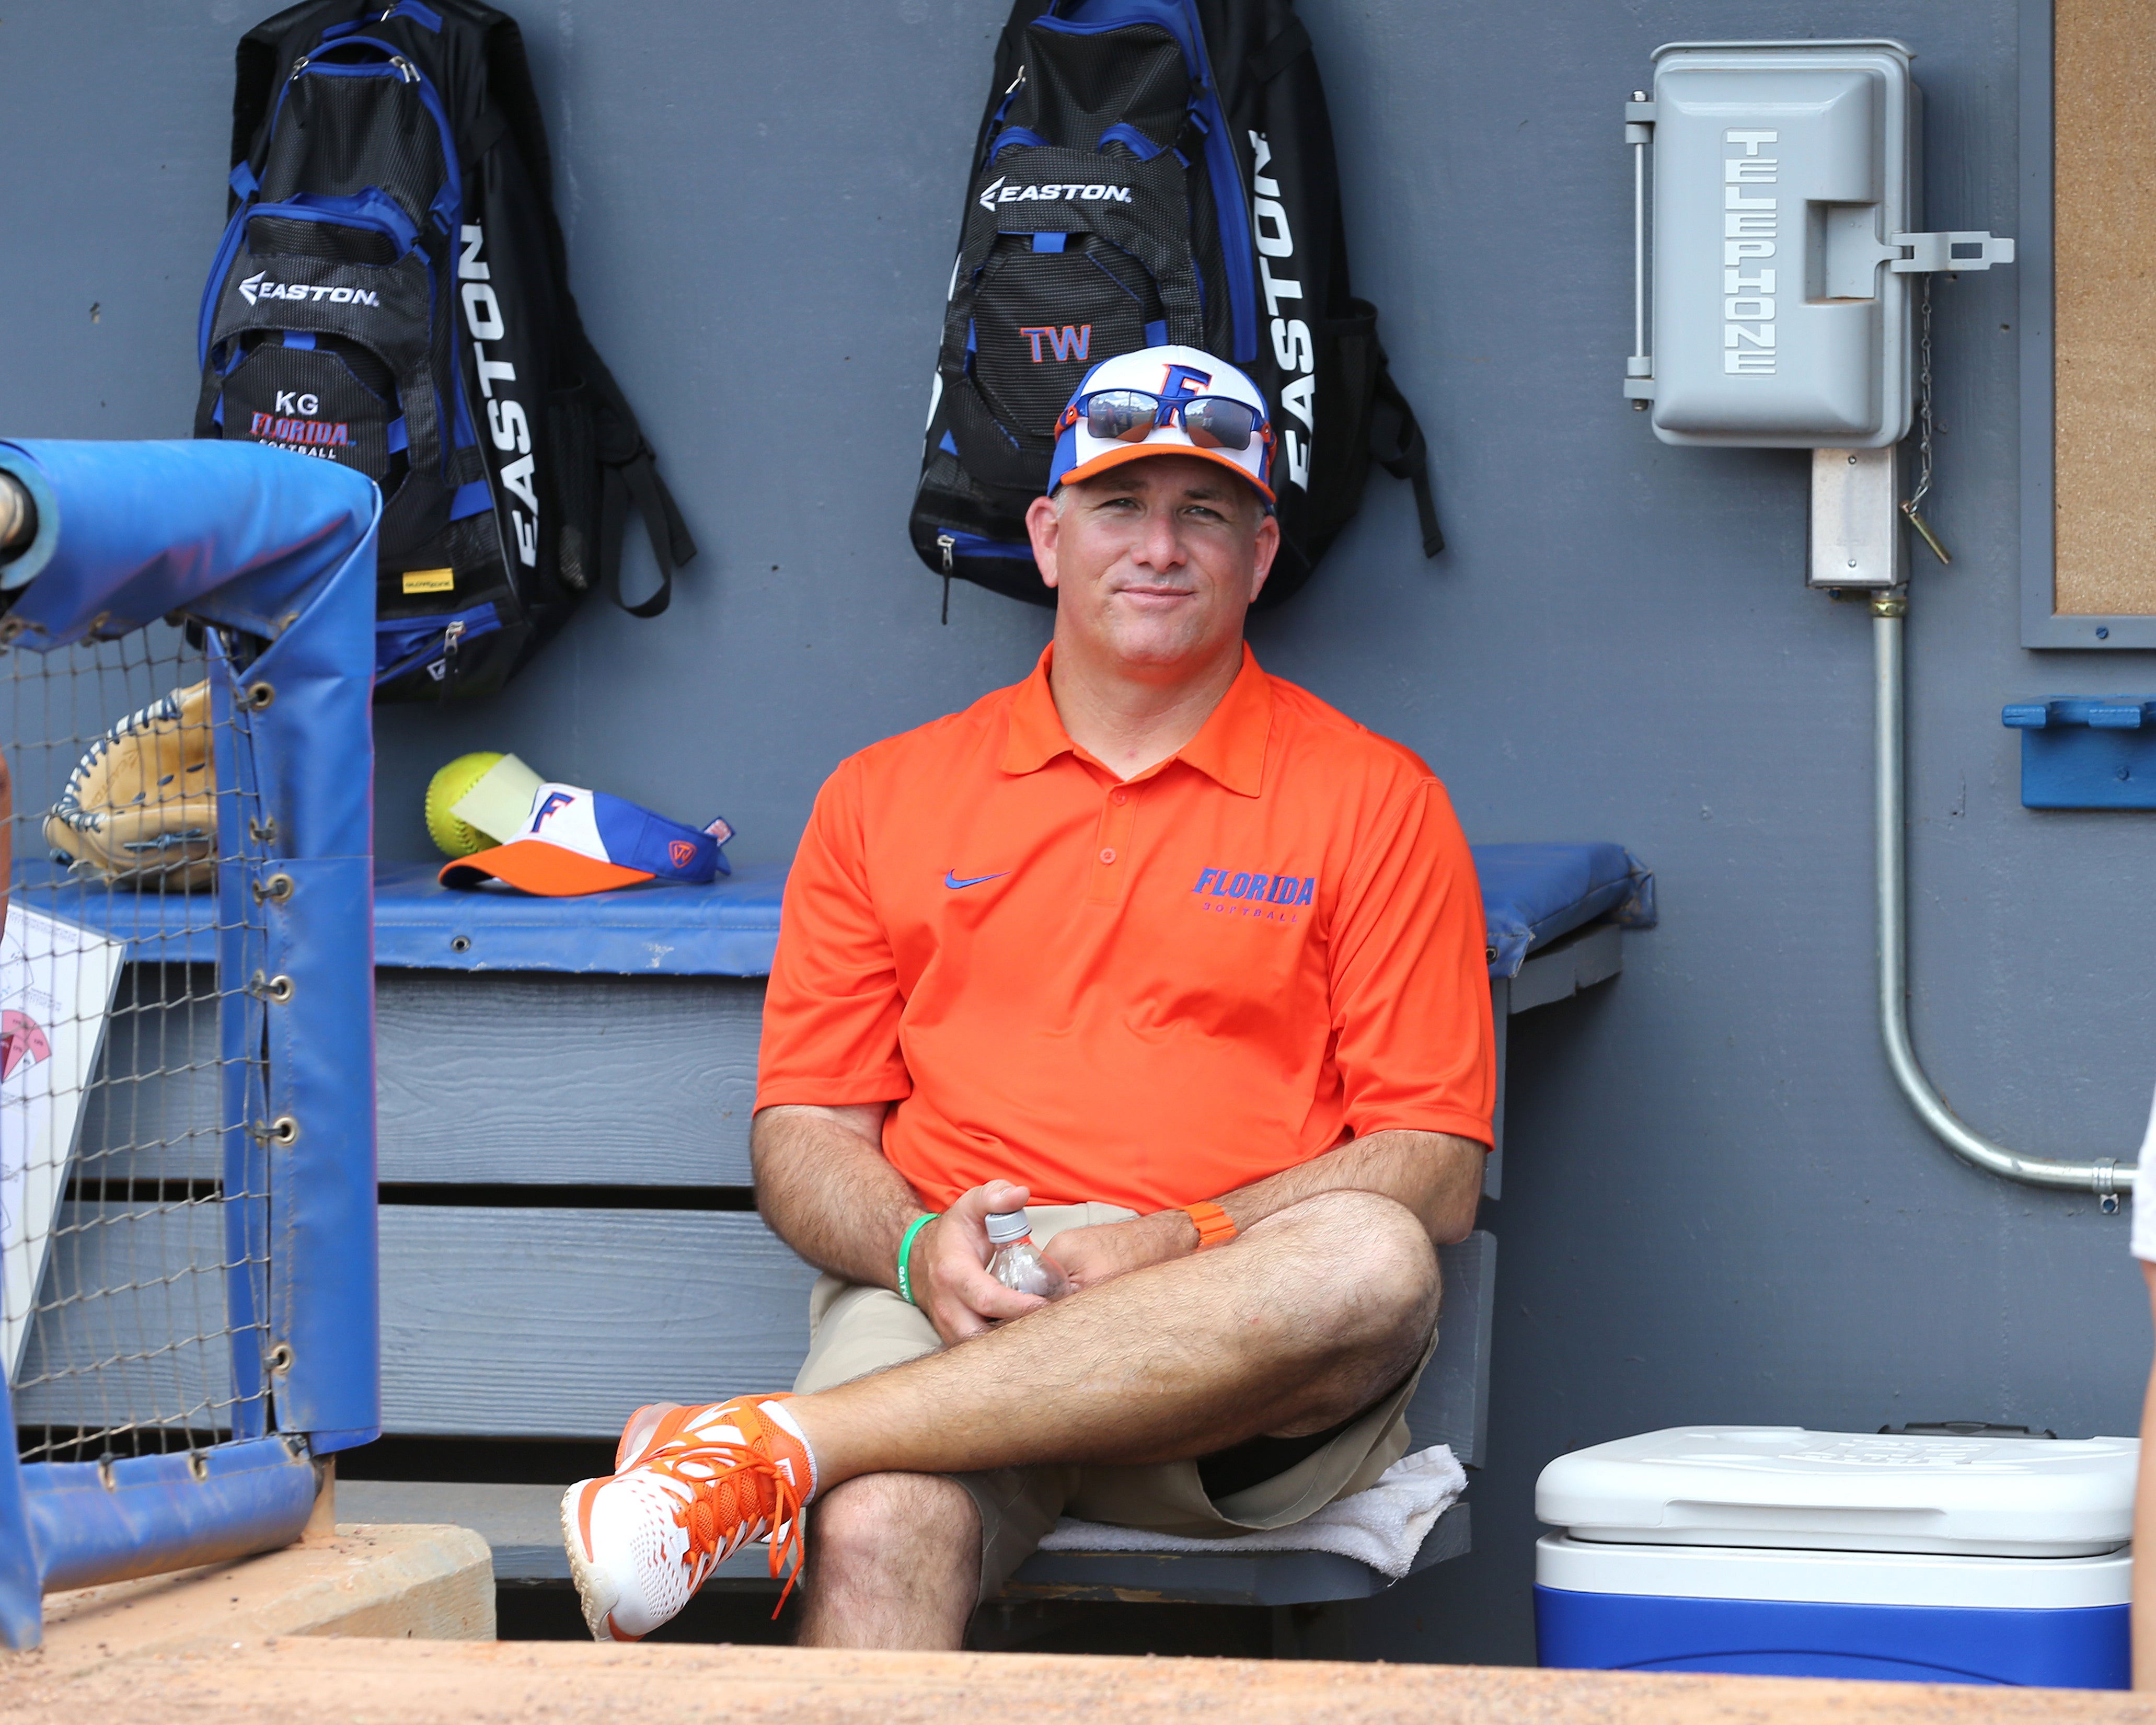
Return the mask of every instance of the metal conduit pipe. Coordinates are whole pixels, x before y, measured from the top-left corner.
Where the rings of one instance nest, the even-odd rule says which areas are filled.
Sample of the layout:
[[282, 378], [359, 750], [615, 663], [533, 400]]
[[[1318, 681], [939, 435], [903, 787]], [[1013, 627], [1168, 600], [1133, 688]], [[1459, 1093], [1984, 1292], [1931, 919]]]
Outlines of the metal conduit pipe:
[[1923, 1122], [1954, 1153], [1985, 1172], [2033, 1186], [2095, 1193], [2110, 1210], [2135, 1184], [2136, 1168], [2108, 1158], [2080, 1162], [2027, 1155], [1991, 1142], [1970, 1129], [1949, 1110], [1926, 1076], [1912, 1046], [1907, 1017], [1905, 737], [1903, 668], [1904, 597], [1898, 590], [1874, 599], [1876, 876], [1879, 994], [1881, 1033], [1888, 1064], [1902, 1092]]

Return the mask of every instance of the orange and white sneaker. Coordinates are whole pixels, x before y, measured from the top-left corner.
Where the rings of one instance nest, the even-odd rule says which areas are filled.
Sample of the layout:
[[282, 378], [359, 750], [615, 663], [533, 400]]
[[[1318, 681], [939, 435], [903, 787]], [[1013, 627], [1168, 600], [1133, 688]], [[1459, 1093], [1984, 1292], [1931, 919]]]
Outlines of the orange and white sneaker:
[[588, 1626], [599, 1640], [639, 1640], [680, 1611], [720, 1563], [751, 1539], [769, 1537], [771, 1575], [778, 1579], [790, 1552], [797, 1577], [802, 1553], [801, 1512], [815, 1492], [814, 1459], [780, 1395], [738, 1397], [726, 1402], [690, 1407], [663, 1403], [640, 1409], [629, 1419], [618, 1448], [615, 1474], [572, 1486], [562, 1500], [562, 1522], [568, 1558]]

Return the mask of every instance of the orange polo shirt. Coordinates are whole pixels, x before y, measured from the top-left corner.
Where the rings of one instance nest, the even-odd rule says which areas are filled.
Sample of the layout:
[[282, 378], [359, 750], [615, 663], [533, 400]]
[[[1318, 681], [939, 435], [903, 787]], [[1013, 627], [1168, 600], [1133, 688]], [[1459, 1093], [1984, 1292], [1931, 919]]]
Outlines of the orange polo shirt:
[[1200, 732], [1174, 757], [1125, 782], [1069, 739], [1049, 691], [1050, 649], [1027, 680], [850, 757], [823, 786], [790, 874], [764, 1013], [757, 1105], [894, 1103], [883, 1129], [886, 1155], [932, 1208], [993, 1177], [1024, 1183], [1037, 1204], [1102, 1201], [1145, 1212], [1212, 1199], [1375, 1131], [1409, 1127], [1490, 1142], [1495, 1067], [1481, 901], [1468, 849], [1442, 786], [1418, 757], [1261, 669], [1246, 647], [1242, 670]]

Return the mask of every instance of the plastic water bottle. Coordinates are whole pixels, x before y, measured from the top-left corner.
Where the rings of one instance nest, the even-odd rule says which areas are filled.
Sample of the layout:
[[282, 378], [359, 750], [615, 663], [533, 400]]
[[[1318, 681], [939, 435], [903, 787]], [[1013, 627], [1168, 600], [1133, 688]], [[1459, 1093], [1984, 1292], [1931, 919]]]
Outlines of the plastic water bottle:
[[1017, 1291], [1054, 1301], [1072, 1291], [1070, 1283], [1057, 1266], [1045, 1258], [1031, 1240], [1029, 1219], [1023, 1209], [1009, 1212], [990, 1214], [986, 1219], [988, 1235], [994, 1250], [988, 1269], [991, 1276], [1004, 1286]]

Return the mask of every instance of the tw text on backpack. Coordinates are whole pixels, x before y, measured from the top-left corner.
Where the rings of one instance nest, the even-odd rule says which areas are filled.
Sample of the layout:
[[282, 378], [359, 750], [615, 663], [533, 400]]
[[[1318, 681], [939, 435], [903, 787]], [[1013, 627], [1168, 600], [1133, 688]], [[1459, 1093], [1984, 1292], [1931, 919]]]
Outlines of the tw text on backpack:
[[[516, 23], [479, 0], [305, 0], [250, 30], [238, 45], [229, 221], [205, 287], [198, 326], [198, 437], [246, 439], [357, 468], [384, 493], [377, 609], [377, 699], [428, 699], [492, 693], [530, 659], [596, 583], [639, 617], [666, 608], [674, 570], [696, 552], [630, 407], [585, 336], [569, 287], [542, 117]], [[632, 607], [619, 591], [621, 538], [629, 504], [643, 516], [660, 572], [654, 593]]]
[[1018, 0], [1002, 36], [963, 210], [911, 527], [915, 550], [937, 574], [968, 580], [1015, 598], [1051, 605], [1033, 560], [1023, 516], [1045, 488], [1057, 416], [1089, 370], [1102, 360], [1151, 345], [1187, 343], [1235, 362], [1265, 393], [1278, 444], [1273, 472], [1282, 544], [1259, 607], [1276, 606], [1300, 589], [1358, 506], [1372, 462], [1414, 485], [1425, 555], [1442, 550], [1422, 430], [1390, 375], [1371, 305], [1351, 296], [1331, 126], [1311, 42], [1290, 0]]

